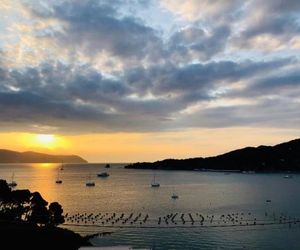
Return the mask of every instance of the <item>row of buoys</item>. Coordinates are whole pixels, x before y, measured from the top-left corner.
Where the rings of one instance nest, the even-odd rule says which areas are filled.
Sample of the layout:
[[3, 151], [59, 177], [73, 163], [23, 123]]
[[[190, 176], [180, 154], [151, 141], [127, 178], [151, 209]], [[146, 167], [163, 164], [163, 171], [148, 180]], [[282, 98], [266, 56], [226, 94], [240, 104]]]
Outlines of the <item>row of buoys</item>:
[[143, 225], [149, 221], [150, 224], [156, 221], [158, 225], [178, 225], [178, 223], [184, 225], [188, 223], [187, 225], [193, 225], [196, 223], [201, 226], [205, 225], [220, 226], [252, 225], [277, 224], [290, 224], [294, 223], [295, 224], [300, 222], [300, 220], [296, 218], [288, 216], [282, 213], [277, 216], [274, 213], [270, 215], [266, 211], [264, 216], [268, 219], [263, 219], [259, 220], [255, 217], [250, 218], [251, 213], [233, 213], [223, 214], [219, 216], [211, 215], [203, 215], [199, 213], [191, 214], [193, 213], [171, 213], [164, 216], [160, 216], [157, 220], [149, 220], [149, 214], [142, 215], [142, 212], [135, 215], [132, 213], [127, 216], [123, 212], [122, 214], [112, 213], [100, 213], [96, 214], [92, 213], [79, 213], [72, 215], [66, 214], [65, 217], [66, 222], [74, 223], [78, 224], [82, 223], [87, 224], [92, 224], [109, 225], [111, 226], [116, 224], [119, 225], [134, 225], [138, 224]]
[[135, 215], [132, 213], [127, 217], [126, 218], [124, 213], [120, 214], [118, 217], [116, 213], [108, 214], [110, 213], [100, 214], [102, 213], [97, 214], [93, 214], [93, 213], [89, 214], [85, 213], [81, 214], [78, 213], [71, 216], [67, 214], [65, 215], [65, 219], [67, 222], [76, 223], [82, 223], [80, 222], [87, 223], [94, 223], [98, 222], [104, 225], [105, 224], [109, 223], [114, 224], [120, 222], [123, 224], [129, 223], [132, 224], [139, 222], [141, 224], [142, 224], [146, 223], [149, 218], [149, 214], [146, 214], [145, 217], [142, 217], [142, 213], [139, 213], [136, 217], [132, 217]]

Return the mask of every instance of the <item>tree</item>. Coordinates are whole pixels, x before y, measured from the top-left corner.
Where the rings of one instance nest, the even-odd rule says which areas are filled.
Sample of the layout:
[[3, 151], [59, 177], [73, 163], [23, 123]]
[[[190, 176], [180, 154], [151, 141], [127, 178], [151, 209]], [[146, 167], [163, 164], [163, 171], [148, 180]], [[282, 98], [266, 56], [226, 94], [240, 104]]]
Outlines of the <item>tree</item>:
[[34, 192], [30, 200], [30, 210], [28, 218], [28, 221], [34, 223], [42, 225], [46, 225], [48, 223], [49, 219], [49, 212], [46, 206], [47, 206], [48, 202], [43, 199], [39, 192]]
[[60, 224], [64, 223], [65, 220], [64, 219], [62, 206], [57, 202], [54, 202], [49, 205], [49, 224], [52, 225], [56, 226]]
[[14, 221], [25, 221], [33, 223], [39, 225], [49, 225], [56, 226], [64, 222], [63, 210], [61, 205], [57, 202], [52, 203], [47, 207], [48, 203], [41, 195], [39, 192], [32, 193], [28, 190], [16, 190], [12, 191], [5, 180], [0, 180], [0, 220], [4, 220], [9, 222]]

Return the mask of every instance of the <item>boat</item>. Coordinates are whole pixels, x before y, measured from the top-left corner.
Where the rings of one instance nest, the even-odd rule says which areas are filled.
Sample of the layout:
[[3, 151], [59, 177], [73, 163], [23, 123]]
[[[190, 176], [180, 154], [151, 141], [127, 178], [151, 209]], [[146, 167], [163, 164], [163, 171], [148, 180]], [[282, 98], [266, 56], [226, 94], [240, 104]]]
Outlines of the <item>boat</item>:
[[293, 176], [291, 175], [285, 175], [284, 178], [293, 178]]
[[8, 183], [8, 186], [12, 188], [16, 187], [17, 185], [17, 184], [14, 180], [14, 172], [12, 175], [12, 179], [10, 183]]
[[176, 195], [174, 188], [173, 189], [173, 193], [171, 197], [173, 199], [178, 199], [179, 197], [177, 193]]
[[175, 193], [173, 193], [171, 197], [173, 199], [178, 199], [180, 197]]
[[91, 179], [91, 175], [90, 174], [87, 182], [86, 181], [86, 186], [88, 187], [92, 187], [95, 186], [95, 181], [94, 183]]
[[160, 187], [160, 185], [157, 181], [156, 183], [155, 177], [155, 173], [153, 176], [153, 179], [151, 183], [151, 187]]
[[90, 187], [95, 186], [95, 183], [91, 181], [91, 183], [89, 180], [87, 183], [86, 181], [86, 186]]
[[110, 164], [106, 164], [105, 167], [106, 168], [110, 168]]
[[62, 184], [62, 181], [59, 177], [59, 170], [58, 170], [56, 182], [56, 184]]
[[60, 168], [60, 170], [64, 170], [64, 167], [63, 162]]
[[96, 175], [99, 177], [107, 177], [110, 175], [106, 172], [103, 172]]

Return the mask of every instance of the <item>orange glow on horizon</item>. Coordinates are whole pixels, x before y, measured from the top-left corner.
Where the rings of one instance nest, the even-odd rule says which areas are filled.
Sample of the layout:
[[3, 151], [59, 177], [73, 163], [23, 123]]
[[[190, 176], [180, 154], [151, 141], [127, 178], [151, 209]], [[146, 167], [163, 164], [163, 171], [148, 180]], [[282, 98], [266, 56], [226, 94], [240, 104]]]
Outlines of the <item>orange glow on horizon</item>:
[[23, 133], [20, 137], [20, 142], [22, 145], [30, 150], [34, 150], [41, 151], [45, 152], [45, 150], [56, 151], [62, 150], [66, 148], [68, 148], [68, 144], [67, 140], [60, 136], [59, 136], [52, 134], [36, 134]]
[[216, 155], [247, 146], [273, 145], [297, 138], [299, 138], [299, 131], [291, 129], [238, 127], [233, 128], [211, 129], [188, 129], [180, 131], [141, 133], [105, 133], [66, 135], [39, 134], [15, 132], [11, 133], [0, 133], [1, 142], [0, 148], [18, 151], [20, 152], [29, 151], [52, 154], [70, 154], [78, 155], [90, 162], [107, 162], [114, 163], [119, 162], [154, 161], [169, 158], [185, 158]]

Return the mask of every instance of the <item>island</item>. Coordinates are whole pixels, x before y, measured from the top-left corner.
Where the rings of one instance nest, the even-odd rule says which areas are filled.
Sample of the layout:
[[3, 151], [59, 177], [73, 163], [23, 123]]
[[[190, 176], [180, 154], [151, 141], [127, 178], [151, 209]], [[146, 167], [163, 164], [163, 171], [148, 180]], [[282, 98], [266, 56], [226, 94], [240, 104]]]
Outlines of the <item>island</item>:
[[300, 139], [296, 139], [291, 141], [272, 146], [268, 146], [248, 147], [232, 151], [221, 155], [203, 158], [203, 157], [184, 159], [169, 159], [153, 162], [140, 162], [127, 165], [124, 168], [133, 169], [149, 169], [172, 170], [191, 170], [214, 171], [246, 171], [265, 172], [288, 171], [300, 171]]
[[18, 152], [4, 149], [0, 149], [0, 163], [63, 163], [87, 163], [87, 161], [79, 156], [75, 155], [53, 155], [34, 152], [30, 151], [24, 152]]

